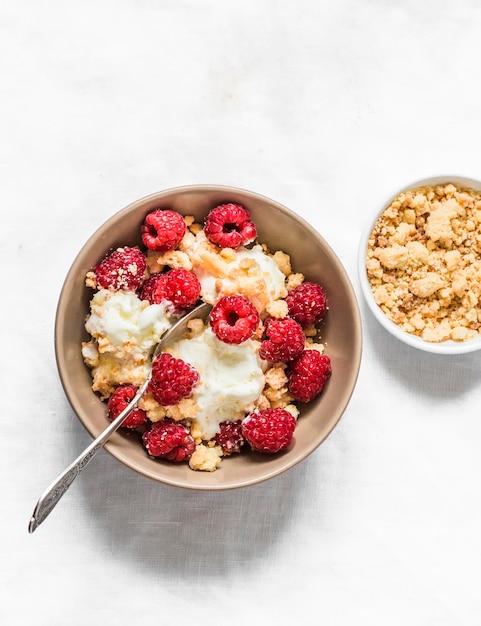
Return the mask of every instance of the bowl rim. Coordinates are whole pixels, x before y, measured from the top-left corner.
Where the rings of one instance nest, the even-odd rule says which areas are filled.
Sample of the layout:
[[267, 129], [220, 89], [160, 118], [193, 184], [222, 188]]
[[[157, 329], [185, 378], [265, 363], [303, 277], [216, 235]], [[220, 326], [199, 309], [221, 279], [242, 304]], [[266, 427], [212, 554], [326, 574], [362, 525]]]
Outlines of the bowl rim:
[[93, 240], [97, 241], [122, 217], [134, 211], [139, 207], [173, 194], [204, 192], [238, 193], [252, 200], [257, 200], [272, 205], [281, 212], [296, 219], [323, 247], [325, 252], [336, 267], [352, 306], [353, 331], [352, 342], [355, 365], [346, 381], [346, 387], [349, 391], [344, 395], [344, 402], [339, 405], [335, 414], [319, 436], [314, 438], [299, 454], [294, 454], [291, 459], [279, 468], [268, 469], [270, 464], [266, 463], [263, 472], [258, 476], [237, 481], [229, 481], [213, 484], [194, 484], [182, 479], [172, 479], [139, 466], [130, 460], [123, 446], [117, 446], [116, 432], [104, 447], [112, 456], [134, 471], [163, 484], [189, 489], [211, 491], [232, 489], [258, 484], [283, 473], [296, 465], [306, 458], [325, 441], [338, 424], [348, 405], [356, 386], [360, 370], [362, 354], [362, 324], [358, 300], [350, 278], [340, 259], [320, 233], [301, 216], [291, 209], [267, 196], [243, 188], [227, 185], [205, 184], [195, 184], [172, 187], [146, 195], [129, 203], [114, 213], [98, 226], [86, 240], [77, 253], [65, 277], [58, 300], [54, 324], [55, 354], [58, 373], [65, 394], [74, 414], [90, 435], [95, 438], [100, 432], [85, 421], [86, 407], [79, 414], [78, 403], [74, 397], [66, 370], [67, 355], [63, 351], [61, 339], [66, 323], [66, 317], [62, 314], [67, 296], [67, 288], [73, 276], [78, 274], [85, 251], [91, 244]]
[[432, 186], [451, 183], [477, 191], [481, 191], [481, 180], [459, 175], [437, 175], [420, 179], [404, 185], [396, 192], [391, 194], [381, 207], [364, 227], [361, 236], [358, 249], [358, 278], [364, 299], [375, 318], [389, 333], [402, 342], [419, 350], [430, 353], [444, 355], [457, 355], [470, 353], [481, 349], [481, 337], [459, 342], [450, 340], [438, 343], [431, 343], [402, 329], [385, 315], [375, 301], [367, 276], [365, 263], [369, 237], [375, 225], [382, 213], [397, 196], [403, 192], [425, 186]]

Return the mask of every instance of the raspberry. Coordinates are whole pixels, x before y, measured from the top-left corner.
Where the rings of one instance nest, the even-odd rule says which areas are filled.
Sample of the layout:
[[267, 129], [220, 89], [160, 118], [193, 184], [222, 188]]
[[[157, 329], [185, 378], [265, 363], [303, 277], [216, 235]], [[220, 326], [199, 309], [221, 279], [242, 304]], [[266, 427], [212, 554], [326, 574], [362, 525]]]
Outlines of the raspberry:
[[139, 293], [140, 300], [147, 300], [151, 304], [158, 304], [163, 298], [163, 293], [157, 295], [157, 286], [161, 278], [162, 274], [158, 273], [151, 276], [145, 280], [141, 286]]
[[274, 319], [276, 318], [268, 318], [265, 323], [265, 331], [267, 338], [261, 344], [259, 354], [262, 359], [272, 362], [288, 362], [298, 357], [304, 349], [305, 337], [302, 328], [294, 319], [288, 318]]
[[147, 248], [153, 250], [163, 252], [174, 250], [183, 237], [186, 231], [186, 226], [183, 216], [174, 211], [157, 209], [147, 215], [141, 228], [142, 241]]
[[193, 438], [182, 425], [167, 418], [158, 422], [154, 422], [149, 430], [145, 431], [142, 437], [143, 442], [150, 456], [164, 459], [174, 462], [181, 462], [190, 458], [195, 449], [195, 443]]
[[224, 455], [228, 456], [234, 453], [241, 453], [241, 447], [244, 443], [244, 439], [242, 433], [242, 425], [240, 420], [235, 421], [226, 421], [221, 423], [219, 432], [216, 434], [215, 439], [216, 443], [221, 447]]
[[260, 320], [258, 312], [250, 301], [242, 295], [232, 295], [220, 298], [210, 313], [210, 323], [213, 331], [219, 340], [229, 344], [239, 344], [251, 338], [257, 328]]
[[[113, 421], [123, 411], [135, 396], [138, 390], [136, 386], [132, 384], [124, 384], [119, 386], [118, 386], [110, 397], [107, 404], [109, 420]], [[123, 423], [122, 426], [128, 428], [134, 429], [140, 426], [146, 422], [147, 418], [145, 411], [139, 408], [135, 408]]]
[[183, 269], [171, 269], [166, 272], [153, 275], [144, 282], [141, 289], [140, 296], [141, 300], [147, 300], [152, 304], [158, 304], [163, 300], [167, 300], [173, 304], [176, 309], [185, 310], [193, 307], [196, 303], [200, 296], [201, 286], [197, 277], [193, 272]]
[[152, 362], [152, 377], [147, 388], [153, 395], [156, 401], [163, 406], [172, 406], [177, 404], [183, 399], [189, 397], [192, 393], [193, 389], [199, 380], [199, 374], [196, 369], [181, 359], [176, 358], [168, 353], [162, 353]]
[[205, 221], [204, 230], [206, 236], [210, 242], [222, 248], [231, 248], [236, 249], [255, 240], [257, 234], [255, 225], [251, 220], [250, 213], [240, 205], [231, 203], [220, 205], [211, 210]]
[[296, 424], [296, 420], [291, 413], [281, 408], [270, 408], [251, 413], [246, 417], [242, 423], [242, 433], [246, 440], [251, 445], [252, 449], [262, 453], [275, 453], [286, 448], [291, 445]]
[[331, 362], [328, 356], [314, 349], [306, 350], [294, 361], [290, 364], [288, 374], [288, 389], [295, 399], [301, 402], [308, 402], [321, 393], [332, 372]]
[[328, 306], [326, 294], [322, 286], [316, 283], [310, 282], [304, 282], [299, 285], [289, 292], [286, 298], [289, 315], [303, 327], [320, 322], [324, 315]]
[[97, 282], [100, 287], [105, 289], [122, 290], [129, 290], [136, 291], [142, 282], [146, 266], [146, 260], [145, 256], [139, 249], [131, 247], [122, 247], [115, 250], [111, 253], [99, 264], [94, 269]]

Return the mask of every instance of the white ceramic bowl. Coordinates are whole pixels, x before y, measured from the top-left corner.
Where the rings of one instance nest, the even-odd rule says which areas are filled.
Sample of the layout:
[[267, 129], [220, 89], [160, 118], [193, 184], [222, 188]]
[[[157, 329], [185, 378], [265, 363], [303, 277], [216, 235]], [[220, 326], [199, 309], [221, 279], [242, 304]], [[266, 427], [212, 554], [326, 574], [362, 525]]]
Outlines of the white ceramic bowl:
[[481, 337], [461, 342], [451, 341], [451, 340], [438, 343], [428, 342], [417, 336], [404, 331], [401, 327], [389, 319], [376, 302], [373, 295], [366, 271], [366, 256], [370, 235], [382, 213], [397, 196], [404, 191], [421, 187], [452, 183], [464, 188], [468, 188], [481, 192], [481, 181], [459, 176], [439, 176], [419, 180], [405, 186], [394, 193], [375, 214], [366, 226], [361, 237], [358, 254], [358, 266], [360, 285], [365, 300], [370, 310], [379, 323], [393, 336], [404, 343], [417, 349], [436, 354], [453, 355], [473, 352], [481, 349]]

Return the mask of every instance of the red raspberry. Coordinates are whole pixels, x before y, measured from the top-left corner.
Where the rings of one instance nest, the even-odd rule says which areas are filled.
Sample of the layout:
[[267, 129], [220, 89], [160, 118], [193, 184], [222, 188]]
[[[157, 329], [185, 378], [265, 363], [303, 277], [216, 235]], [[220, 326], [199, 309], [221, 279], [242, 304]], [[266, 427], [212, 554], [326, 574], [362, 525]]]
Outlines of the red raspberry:
[[147, 300], [152, 304], [157, 304], [164, 300], [170, 301], [176, 309], [184, 310], [194, 307], [200, 296], [201, 286], [197, 277], [193, 272], [183, 269], [171, 269], [166, 272], [153, 275], [144, 282], [139, 296], [143, 300]]
[[246, 417], [242, 423], [242, 433], [246, 440], [251, 445], [252, 449], [262, 453], [274, 453], [285, 449], [291, 445], [296, 424], [296, 420], [291, 413], [281, 408], [269, 408], [251, 413]]
[[261, 344], [259, 354], [262, 359], [272, 362], [288, 362], [298, 357], [304, 349], [305, 337], [302, 328], [294, 319], [288, 318], [274, 319], [276, 318], [268, 318], [265, 323], [265, 331], [267, 338]]
[[306, 350], [294, 361], [290, 365], [288, 373], [288, 389], [295, 399], [301, 402], [308, 402], [321, 393], [332, 372], [331, 362], [328, 356], [314, 349]]
[[326, 294], [322, 286], [316, 283], [310, 282], [304, 282], [288, 293], [286, 300], [288, 307], [289, 315], [299, 323], [303, 327], [320, 322], [324, 315], [328, 306]]
[[176, 358], [168, 353], [162, 353], [152, 362], [152, 377], [147, 388], [153, 395], [156, 401], [163, 406], [172, 406], [178, 404], [181, 400], [190, 396], [200, 377], [196, 369], [181, 359]]
[[183, 237], [186, 231], [186, 224], [181, 214], [171, 210], [163, 210], [159, 209], [151, 212], [147, 215], [141, 228], [141, 234], [144, 245], [149, 249], [162, 252], [174, 250]]
[[244, 439], [242, 433], [242, 424], [240, 420], [235, 421], [226, 421], [221, 423], [219, 432], [216, 434], [215, 439], [216, 443], [221, 447], [225, 456], [229, 456], [233, 453], [241, 453], [241, 447], [244, 443]]
[[251, 219], [250, 213], [240, 205], [231, 203], [218, 206], [211, 210], [205, 221], [204, 230], [206, 236], [210, 242], [222, 248], [231, 248], [236, 249], [255, 240], [257, 234], [255, 226]]
[[252, 303], [246, 297], [239, 295], [233, 295], [220, 298], [210, 313], [210, 323], [213, 331], [219, 340], [229, 344], [239, 344], [251, 338], [257, 328], [260, 320], [258, 312]]
[[136, 291], [142, 282], [146, 266], [146, 260], [145, 256], [139, 249], [131, 247], [122, 247], [115, 250], [111, 253], [99, 264], [94, 269], [97, 282], [100, 287], [105, 289], [122, 290], [129, 290]]
[[140, 300], [147, 300], [151, 304], [158, 304], [163, 298], [163, 291], [159, 295], [157, 292], [157, 286], [160, 281], [162, 274], [158, 273], [151, 276], [145, 280], [141, 286], [139, 293]]
[[[138, 390], [136, 386], [132, 384], [124, 384], [119, 386], [118, 386], [110, 397], [107, 404], [109, 419], [112, 421], [119, 416], [121, 412], [125, 409], [135, 396]], [[147, 420], [147, 416], [145, 411], [139, 408], [135, 408], [123, 423], [122, 426], [128, 428], [134, 429], [144, 424]]]
[[195, 444], [194, 440], [183, 425], [167, 418], [158, 422], [154, 422], [149, 430], [145, 431], [142, 437], [143, 442], [150, 456], [164, 459], [174, 462], [181, 462], [190, 458], [195, 449]]

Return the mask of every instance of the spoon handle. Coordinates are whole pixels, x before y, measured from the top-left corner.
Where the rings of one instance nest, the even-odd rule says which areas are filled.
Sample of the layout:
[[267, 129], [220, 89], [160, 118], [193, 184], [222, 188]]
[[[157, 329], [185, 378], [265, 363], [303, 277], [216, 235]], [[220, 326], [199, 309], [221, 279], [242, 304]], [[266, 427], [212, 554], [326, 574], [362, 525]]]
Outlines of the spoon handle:
[[[29, 523], [29, 532], [33, 533], [38, 526], [45, 520], [68, 489], [80, 472], [86, 466], [112, 435], [122, 424], [135, 407], [147, 389], [151, 378], [151, 370], [145, 381], [139, 388], [135, 396], [119, 415], [50, 485], [41, 496], [37, 503]], [[201, 318], [205, 321], [212, 307], [209, 303], [202, 303], [178, 319], [164, 335], [157, 345], [152, 358], [152, 362], [163, 348], [167, 340], [174, 342], [184, 336], [188, 321], [194, 318]]]
[[82, 469], [84, 469], [96, 454], [105, 444], [114, 432], [119, 428], [136, 406], [146, 389], [149, 381], [149, 377], [138, 390], [135, 396], [115, 420], [113, 420], [105, 430], [51, 483], [40, 497], [35, 507], [34, 511], [30, 520], [28, 530], [32, 534], [38, 526], [45, 520], [69, 488]]

